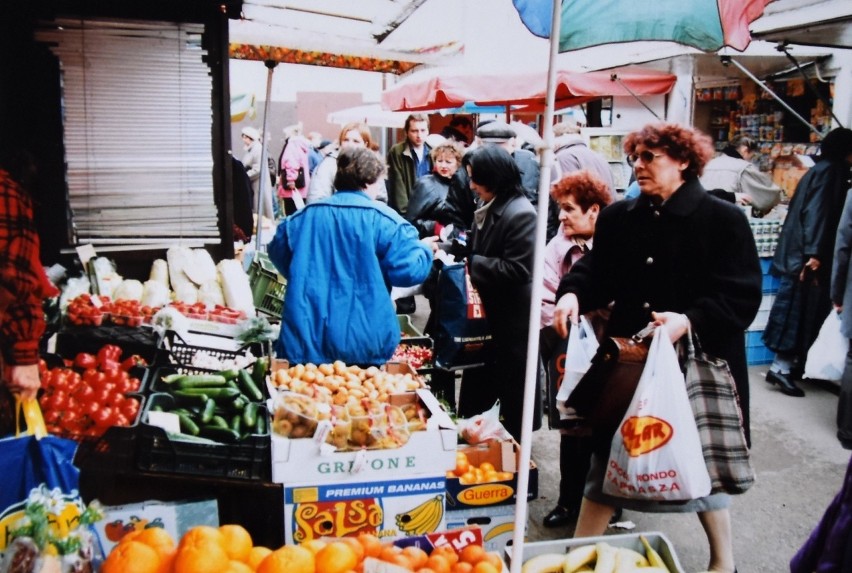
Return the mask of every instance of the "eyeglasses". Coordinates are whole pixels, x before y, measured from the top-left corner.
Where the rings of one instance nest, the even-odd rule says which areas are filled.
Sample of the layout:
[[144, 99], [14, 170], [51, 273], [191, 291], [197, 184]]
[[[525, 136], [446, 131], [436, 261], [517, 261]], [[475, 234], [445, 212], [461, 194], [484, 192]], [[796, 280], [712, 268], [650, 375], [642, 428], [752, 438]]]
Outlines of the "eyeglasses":
[[633, 166], [639, 158], [642, 160], [644, 164], [650, 164], [655, 158], [660, 157], [664, 155], [663, 153], [654, 153], [648, 150], [646, 150], [641, 152], [628, 155], [627, 160], [629, 165]]

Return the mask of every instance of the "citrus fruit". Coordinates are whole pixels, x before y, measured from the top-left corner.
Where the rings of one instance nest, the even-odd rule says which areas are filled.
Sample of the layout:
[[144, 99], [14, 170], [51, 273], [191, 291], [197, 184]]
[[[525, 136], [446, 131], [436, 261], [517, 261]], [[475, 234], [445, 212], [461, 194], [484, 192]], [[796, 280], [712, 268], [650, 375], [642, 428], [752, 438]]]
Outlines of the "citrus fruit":
[[322, 549], [327, 545], [327, 541], [320, 539], [313, 539], [299, 545], [309, 550], [313, 554], [315, 555]]
[[316, 573], [314, 554], [303, 547], [296, 545], [286, 545], [269, 554], [260, 564], [255, 572], [260, 573]]
[[181, 549], [187, 546], [195, 545], [199, 545], [207, 543], [212, 543], [219, 546], [223, 546], [224, 542], [223, 536], [218, 528], [210, 526], [196, 526], [189, 529], [183, 536], [177, 548]]
[[224, 573], [254, 573], [254, 569], [245, 563], [241, 561], [231, 559], [228, 563], [227, 567], [224, 571]]
[[179, 547], [173, 562], [173, 573], [221, 573], [224, 564], [229, 561], [227, 554], [222, 546], [208, 541], [199, 541], [194, 544]]
[[356, 555], [358, 562], [362, 562], [366, 555], [366, 551], [364, 546], [354, 537], [344, 537], [340, 539], [340, 541], [350, 546], [354, 551]]
[[377, 558], [380, 554], [382, 550], [382, 544], [378, 537], [372, 534], [367, 533], [363, 533], [358, 535], [357, 539], [362, 546], [364, 547], [365, 557], [372, 557]]
[[341, 541], [335, 541], [328, 544], [317, 553], [315, 561], [316, 573], [342, 573], [355, 567], [358, 562], [358, 557], [354, 549], [348, 544]]
[[483, 560], [488, 562], [492, 564], [499, 571], [501, 571], [503, 567], [503, 560], [499, 553], [493, 552], [486, 552], [483, 557]]
[[255, 546], [251, 548], [248, 558], [246, 562], [252, 569], [252, 570], [256, 570], [261, 561], [273, 551], [267, 547], [261, 546]]
[[403, 548], [403, 554], [410, 559], [413, 570], [417, 570], [424, 567], [428, 558], [428, 554], [423, 550], [418, 547], [412, 546]]
[[475, 565], [482, 560], [486, 552], [482, 546], [472, 544], [464, 547], [459, 554], [460, 561]]
[[451, 573], [472, 573], [473, 567], [471, 564], [463, 562], [457, 562], [451, 569]]
[[500, 573], [501, 569], [496, 568], [494, 565], [486, 561], [481, 561], [473, 567], [472, 573]]
[[223, 546], [230, 559], [245, 562], [253, 545], [251, 537], [247, 530], [240, 525], [234, 524], [228, 524], [218, 527], [224, 539]]
[[101, 568], [102, 573], [158, 573], [160, 566], [160, 558], [155, 549], [142, 543], [133, 540], [121, 543], [113, 548]]
[[133, 533], [139, 533], [132, 539], [155, 549], [160, 556], [164, 558], [169, 557], [174, 554], [176, 547], [175, 542], [169, 533], [164, 529], [160, 527], [151, 527]]
[[451, 573], [451, 565], [448, 559], [443, 555], [433, 552], [427, 560], [425, 566], [431, 569], [436, 573]]

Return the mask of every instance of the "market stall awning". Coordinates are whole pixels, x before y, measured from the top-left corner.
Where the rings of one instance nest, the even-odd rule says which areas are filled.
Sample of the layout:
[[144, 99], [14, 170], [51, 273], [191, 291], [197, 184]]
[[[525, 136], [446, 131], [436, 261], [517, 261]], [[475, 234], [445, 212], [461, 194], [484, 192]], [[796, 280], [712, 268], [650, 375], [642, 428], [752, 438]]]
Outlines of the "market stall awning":
[[463, 54], [461, 10], [456, 0], [256, 0], [243, 0], [241, 19], [232, 21], [229, 27], [231, 58], [338, 67], [401, 74], [420, 64], [446, 65], [454, 62]]
[[764, 16], [754, 22], [751, 29], [753, 38], [788, 44], [845, 48], [852, 48], [852, 3], [847, 0], [778, 0], [767, 6]]
[[[430, 69], [414, 74], [382, 93], [382, 106], [391, 110], [424, 111], [461, 106], [467, 102], [473, 102], [479, 105], [522, 105], [531, 106], [524, 111], [531, 111], [537, 106], [543, 106], [546, 92], [546, 71], [475, 73], [461, 69]], [[574, 105], [597, 98], [607, 96], [652, 95], [669, 93], [677, 79], [675, 75], [659, 71], [632, 67], [614, 71], [596, 71], [583, 73], [567, 71], [557, 71], [556, 86], [557, 107]]]

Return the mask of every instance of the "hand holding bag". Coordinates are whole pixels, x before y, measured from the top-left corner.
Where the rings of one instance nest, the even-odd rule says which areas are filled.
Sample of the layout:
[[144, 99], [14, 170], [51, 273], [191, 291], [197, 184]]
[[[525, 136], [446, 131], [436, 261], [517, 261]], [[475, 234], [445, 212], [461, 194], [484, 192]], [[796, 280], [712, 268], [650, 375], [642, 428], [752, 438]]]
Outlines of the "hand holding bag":
[[579, 417], [573, 408], [568, 407], [565, 403], [589, 368], [598, 348], [599, 344], [592, 326], [586, 317], [581, 316], [577, 325], [572, 325], [569, 332], [563, 371], [561, 377], [561, 382], [557, 381], [558, 389], [556, 397], [556, 406], [561, 420], [578, 419]]
[[634, 499], [669, 501], [684, 501], [707, 496], [711, 490], [711, 483], [702, 453], [701, 443], [675, 350], [664, 328], [656, 328], [650, 347], [646, 364], [635, 392], [617, 433], [613, 436], [603, 489], [604, 494]]
[[849, 341], [841, 332], [841, 321], [837, 311], [831, 310], [819, 331], [818, 335], [807, 354], [804, 372], [804, 378], [821, 380], [840, 381], [844, 370]]
[[443, 266], [438, 272], [437, 284], [435, 290], [435, 307], [431, 318], [435, 360], [437, 365], [442, 368], [458, 368], [483, 364], [491, 360], [494, 350], [494, 342], [480, 297], [471, 281], [466, 262]]
[[755, 473], [750, 461], [750, 454], [744, 433], [742, 417], [736, 387], [727, 362], [702, 353], [697, 335], [690, 334], [687, 340], [687, 365], [685, 379], [686, 387], [702, 446], [703, 457], [711, 480], [712, 493], [742, 494], [755, 482]]
[[590, 366], [566, 401], [566, 407], [572, 408], [578, 416], [585, 418], [596, 434], [611, 436], [621, 421], [633, 395], [643, 371], [648, 353], [649, 343], [648, 338], [653, 331], [653, 327], [648, 327], [629, 338], [621, 337], [606, 337], [601, 341]]

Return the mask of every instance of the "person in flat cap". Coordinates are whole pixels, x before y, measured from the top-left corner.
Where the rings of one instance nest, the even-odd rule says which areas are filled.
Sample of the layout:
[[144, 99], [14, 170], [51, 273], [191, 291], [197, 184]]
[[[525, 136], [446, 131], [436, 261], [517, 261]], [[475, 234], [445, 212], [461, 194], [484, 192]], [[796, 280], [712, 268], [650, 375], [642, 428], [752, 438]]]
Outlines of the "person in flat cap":
[[[538, 161], [534, 153], [527, 150], [515, 148], [516, 133], [513, 127], [505, 122], [497, 120], [487, 120], [480, 123], [476, 131], [476, 138], [470, 149], [494, 144], [509, 152], [520, 172], [522, 185], [525, 195], [534, 206], [537, 204], [537, 193], [540, 174]], [[471, 190], [465, 168], [456, 171], [448, 191], [446, 202], [451, 223], [459, 230], [471, 228], [477, 199], [476, 194]], [[470, 150], [464, 157], [462, 162], [465, 167]]]
[[242, 161], [251, 184], [254, 197], [257, 197], [261, 167], [262, 142], [260, 140], [260, 134], [257, 128], [247, 126], [241, 129], [241, 136], [245, 151]]

